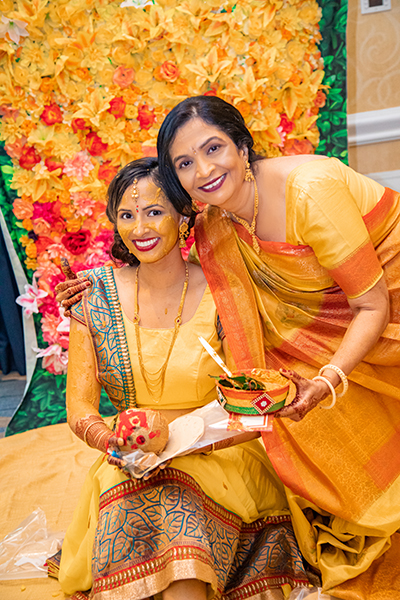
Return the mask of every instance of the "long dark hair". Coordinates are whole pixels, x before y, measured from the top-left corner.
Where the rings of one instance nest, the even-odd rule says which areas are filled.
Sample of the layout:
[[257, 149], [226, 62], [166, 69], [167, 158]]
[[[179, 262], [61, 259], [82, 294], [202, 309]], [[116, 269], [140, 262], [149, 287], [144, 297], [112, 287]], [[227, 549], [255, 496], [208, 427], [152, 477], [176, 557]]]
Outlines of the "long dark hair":
[[113, 179], [110, 184], [108, 190], [108, 201], [106, 211], [107, 217], [114, 226], [114, 242], [110, 249], [110, 253], [112, 258], [132, 266], [139, 264], [139, 260], [132, 254], [131, 254], [119, 235], [117, 228], [117, 212], [123, 196], [126, 191], [133, 183], [134, 179], [138, 180], [149, 177], [156, 178], [158, 167], [158, 159], [151, 157], [145, 157], [131, 162], [121, 169]]
[[205, 122], [216, 127], [230, 137], [240, 151], [246, 147], [248, 151], [248, 159], [251, 164], [265, 157], [256, 154], [253, 148], [254, 141], [240, 112], [232, 105], [218, 97], [212, 96], [199, 96], [186, 99], [175, 106], [162, 123], [157, 140], [157, 149], [159, 160], [159, 182], [163, 189], [165, 194], [178, 212], [182, 214], [190, 214], [192, 202], [190, 196], [181, 185], [170, 156], [170, 148], [175, 138], [177, 131], [190, 120], [196, 117], [201, 119]]

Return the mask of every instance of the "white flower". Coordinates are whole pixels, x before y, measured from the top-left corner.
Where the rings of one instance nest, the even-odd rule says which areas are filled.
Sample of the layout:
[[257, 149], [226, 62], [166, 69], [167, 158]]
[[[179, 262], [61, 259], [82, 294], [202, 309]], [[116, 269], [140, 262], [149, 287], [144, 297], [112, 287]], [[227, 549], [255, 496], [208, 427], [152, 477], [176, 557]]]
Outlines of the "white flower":
[[32, 315], [32, 313], [38, 313], [38, 306], [37, 301], [44, 297], [48, 296], [48, 292], [45, 291], [38, 288], [35, 276], [33, 278], [32, 285], [25, 285], [25, 293], [17, 297], [16, 303], [23, 307], [24, 311], [24, 316], [28, 317]]
[[124, 0], [120, 5], [121, 8], [130, 7], [142, 8], [149, 5], [153, 5], [151, 0]]
[[9, 19], [3, 15], [1, 19], [3, 24], [4, 25], [0, 25], [0, 38], [5, 38], [7, 33], [10, 39], [17, 44], [19, 43], [20, 37], [24, 37], [29, 36], [28, 32], [26, 31], [27, 23], [17, 19]]
[[57, 327], [56, 330], [61, 333], [65, 333], [68, 334], [70, 330], [70, 318], [65, 316], [65, 312], [64, 308], [60, 306], [59, 310], [60, 318], [61, 316], [61, 321]]

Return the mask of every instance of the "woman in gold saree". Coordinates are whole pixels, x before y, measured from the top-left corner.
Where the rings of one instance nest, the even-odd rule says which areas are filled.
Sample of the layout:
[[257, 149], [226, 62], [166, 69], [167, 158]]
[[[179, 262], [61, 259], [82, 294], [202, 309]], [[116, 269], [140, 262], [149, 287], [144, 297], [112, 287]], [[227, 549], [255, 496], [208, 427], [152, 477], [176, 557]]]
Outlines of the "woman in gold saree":
[[[400, 291], [400, 194], [356, 173], [334, 158], [311, 156], [284, 157], [264, 160], [253, 151], [253, 141], [239, 112], [220, 98], [202, 97], [188, 99], [177, 105], [166, 118], [157, 137], [162, 187], [180, 214], [189, 214], [194, 200], [209, 205], [196, 219], [196, 250], [192, 260], [199, 260], [207, 279], [229, 343], [231, 366], [240, 369], [256, 367], [279, 368], [297, 384], [298, 392], [292, 404], [282, 409], [272, 432], [262, 435], [266, 451], [286, 489], [301, 550], [306, 559], [321, 571], [324, 589], [343, 599], [381, 598], [387, 600], [397, 598], [400, 590], [400, 547], [398, 530], [400, 526]], [[331, 410], [324, 410], [330, 390], [343, 382], [343, 393]]]
[[163, 195], [154, 180], [157, 167], [156, 159], [141, 159], [125, 166], [110, 185], [107, 213], [116, 230], [113, 255], [126, 265], [116, 270], [108, 266], [86, 272], [91, 285], [81, 301], [72, 308], [72, 315], [67, 390], [67, 411], [69, 424], [78, 437], [101, 452], [86, 480], [73, 520], [64, 540], [59, 570], [56, 559], [50, 561], [50, 572], [58, 575], [63, 591], [78, 600], [89, 597], [96, 600], [161, 598], [165, 600], [205, 600], [209, 598], [269, 600], [282, 600], [291, 588], [309, 584], [291, 526], [291, 520], [283, 487], [273, 470], [259, 441], [250, 433], [214, 445], [215, 450], [179, 457], [147, 480], [135, 480], [124, 475], [121, 460], [106, 456], [107, 449], [117, 447], [117, 439], [98, 412], [101, 385], [119, 412], [134, 406], [159, 410], [171, 421], [215, 399], [215, 386], [208, 374], [219, 374], [219, 369], [197, 340], [201, 334], [218, 353], [223, 353], [221, 337], [218, 333], [215, 305], [201, 269], [182, 260], [179, 244], [188, 228], [185, 218], [179, 215]]

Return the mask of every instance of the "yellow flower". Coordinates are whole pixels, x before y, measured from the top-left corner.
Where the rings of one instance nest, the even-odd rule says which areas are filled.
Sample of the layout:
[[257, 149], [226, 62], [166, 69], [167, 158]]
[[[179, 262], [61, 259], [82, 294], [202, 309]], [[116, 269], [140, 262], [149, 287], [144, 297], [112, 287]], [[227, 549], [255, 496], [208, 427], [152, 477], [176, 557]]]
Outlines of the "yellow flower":
[[0, 125], [0, 139], [7, 144], [12, 144], [18, 139], [22, 138], [21, 126], [24, 121], [24, 116], [18, 116], [16, 120], [7, 118], [3, 118]]
[[120, 120], [119, 119], [119, 123], [112, 114], [107, 114], [101, 121], [101, 123], [97, 133], [100, 137], [104, 143], [120, 143], [124, 141], [124, 134], [125, 122]]
[[237, 81], [233, 84], [227, 85], [227, 89], [222, 92], [224, 94], [228, 94], [234, 98], [233, 102], [235, 105], [242, 101], [252, 104], [259, 92], [261, 87], [265, 86], [269, 79], [264, 78], [256, 80], [252, 67], [246, 68], [246, 71], [242, 81]]
[[93, 124], [96, 128], [100, 126], [100, 121], [104, 114], [110, 106], [109, 102], [112, 98], [112, 95], [99, 88], [97, 88], [90, 93], [88, 102], [82, 102], [78, 104], [79, 108], [74, 114], [75, 119], [81, 118], [86, 120]]
[[207, 81], [213, 83], [216, 81], [220, 74], [225, 73], [231, 68], [233, 60], [230, 58], [220, 61], [218, 57], [218, 53], [216, 48], [213, 44], [213, 46], [209, 53], [203, 58], [198, 59], [197, 63], [187, 64], [186, 69], [196, 74], [200, 80], [201, 84]]
[[38, 266], [36, 259], [29, 258], [25, 259], [26, 268], [34, 271], [36, 271], [36, 270]]

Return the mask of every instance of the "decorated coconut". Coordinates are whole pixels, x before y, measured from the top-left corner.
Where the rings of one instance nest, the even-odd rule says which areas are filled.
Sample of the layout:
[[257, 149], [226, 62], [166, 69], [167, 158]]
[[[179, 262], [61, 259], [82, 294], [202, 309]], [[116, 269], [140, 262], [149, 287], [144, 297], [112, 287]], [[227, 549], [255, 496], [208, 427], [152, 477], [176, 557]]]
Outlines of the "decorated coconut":
[[151, 452], [157, 455], [161, 453], [165, 448], [168, 441], [169, 433], [168, 420], [158, 411], [147, 409], [136, 409], [132, 408], [120, 413], [117, 420], [115, 434], [124, 440], [124, 445], [120, 446], [120, 450], [126, 452], [132, 452], [139, 449], [144, 452]]

